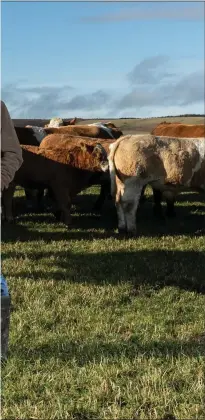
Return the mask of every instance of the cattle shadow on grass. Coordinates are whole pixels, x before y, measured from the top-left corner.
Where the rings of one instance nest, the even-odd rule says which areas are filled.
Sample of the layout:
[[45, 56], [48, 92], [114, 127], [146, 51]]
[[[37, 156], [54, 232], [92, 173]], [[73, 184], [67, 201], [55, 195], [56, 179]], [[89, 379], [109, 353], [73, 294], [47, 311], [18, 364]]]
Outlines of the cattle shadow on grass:
[[[73, 224], [71, 228], [67, 229], [65, 225], [56, 222], [54, 216], [50, 213], [44, 213], [40, 214], [34, 213], [28, 213], [25, 208], [25, 196], [15, 197], [15, 203], [18, 215], [15, 224], [4, 223], [2, 226], [2, 242], [10, 243], [18, 241], [22, 242], [43, 240], [47, 242], [66, 240], [87, 240], [112, 238], [120, 241], [126, 239], [120, 237], [117, 232], [117, 219], [116, 210], [112, 200], [106, 200], [101, 214], [97, 213], [92, 210], [98, 196], [97, 194], [81, 194], [76, 197], [73, 203], [72, 212], [72, 220]], [[138, 235], [144, 237], [159, 237], [166, 236], [175, 237], [185, 235], [188, 237], [205, 234], [205, 210], [204, 195], [193, 192], [179, 195], [176, 210], [177, 216], [173, 219], [166, 218], [162, 220], [153, 215], [153, 203], [152, 196], [147, 196], [145, 202], [139, 207], [137, 215]], [[165, 203], [163, 207], [165, 211]]]
[[[115, 285], [121, 283], [128, 282], [133, 285], [133, 289], [132, 295], [145, 294], [149, 296], [154, 291], [158, 290], [167, 286], [173, 286], [183, 290], [193, 291], [205, 294], [205, 278], [204, 274], [205, 260], [205, 252], [189, 251], [148, 250], [124, 251], [113, 251], [94, 253], [73, 253], [69, 250], [55, 252], [55, 259], [52, 260], [52, 266], [50, 258], [52, 253], [44, 250], [38, 251], [32, 249], [26, 251], [26, 257], [33, 262], [36, 260], [38, 264], [33, 264], [32, 272], [24, 270], [19, 270], [11, 275], [23, 279], [29, 279], [33, 281], [68, 281], [73, 283], [104, 284], [110, 284]], [[6, 251], [2, 253], [2, 261], [13, 258], [22, 260], [25, 258], [25, 252]]]
[[[87, 240], [112, 238], [120, 241], [126, 239], [117, 234], [117, 218], [115, 209], [110, 202], [103, 210], [102, 214], [93, 213], [90, 209], [85, 209], [80, 213], [78, 208], [78, 213], [74, 213], [75, 209], [73, 209], [72, 216], [72, 227], [68, 229], [64, 224], [56, 222], [53, 215], [49, 213], [39, 214], [22, 214], [16, 218], [15, 224], [2, 223], [2, 242], [15, 242], [18, 240], [23, 242], [43, 240], [48, 242], [66, 240]], [[200, 235], [204, 235], [205, 229], [205, 218], [203, 206], [177, 206], [176, 210], [177, 214], [176, 218], [171, 219], [167, 218], [163, 220], [156, 218], [153, 214], [152, 204], [147, 203], [139, 209], [137, 216], [138, 235], [141, 237], [154, 237], [159, 238], [165, 236], [175, 237], [183, 235], [188, 237]]]
[[[204, 355], [204, 338], [195, 337], [187, 342], [177, 340], [153, 341], [143, 344], [140, 338], [135, 334], [129, 339], [130, 340], [114, 342], [108, 342], [104, 341], [98, 337], [96, 337], [96, 341], [89, 343], [78, 342], [70, 340], [68, 336], [60, 337], [56, 340], [49, 341], [32, 347], [30, 346], [26, 349], [25, 343], [23, 346], [18, 340], [18, 344], [10, 344], [10, 352], [20, 359], [27, 353], [26, 360], [30, 362], [39, 358], [46, 360], [53, 358], [67, 362], [74, 359], [76, 364], [80, 367], [85, 366], [90, 363], [101, 363], [103, 359], [116, 360], [122, 357], [134, 362], [138, 356], [148, 360], [153, 357], [157, 358], [164, 357], [165, 354], [169, 354], [170, 359], [177, 358], [182, 355], [189, 357], [199, 357]], [[128, 376], [136, 376], [137, 372], [130, 371], [130, 375], [127, 371]], [[122, 376], [123, 378], [124, 373], [123, 371]]]

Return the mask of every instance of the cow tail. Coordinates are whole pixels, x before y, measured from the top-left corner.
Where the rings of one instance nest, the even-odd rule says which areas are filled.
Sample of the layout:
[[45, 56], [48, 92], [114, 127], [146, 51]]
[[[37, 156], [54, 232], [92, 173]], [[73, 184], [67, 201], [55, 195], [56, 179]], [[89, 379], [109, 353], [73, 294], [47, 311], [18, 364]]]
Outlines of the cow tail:
[[117, 141], [111, 144], [110, 144], [109, 148], [110, 152], [108, 156], [109, 169], [111, 182], [111, 194], [114, 198], [116, 195], [116, 190], [117, 192], [116, 183], [116, 175], [117, 171], [115, 165], [114, 159], [115, 153], [118, 147], [120, 142], [121, 142], [122, 138], [119, 138]]

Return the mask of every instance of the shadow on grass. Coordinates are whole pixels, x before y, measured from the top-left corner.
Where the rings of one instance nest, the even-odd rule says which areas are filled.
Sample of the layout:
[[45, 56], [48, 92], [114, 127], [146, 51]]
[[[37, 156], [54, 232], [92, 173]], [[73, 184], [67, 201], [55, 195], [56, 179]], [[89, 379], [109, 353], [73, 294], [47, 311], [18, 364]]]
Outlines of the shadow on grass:
[[[100, 284], [117, 284], [120, 282], [129, 282], [133, 284], [133, 293], [136, 295], [142, 293], [143, 288], [148, 295], [152, 289], [157, 290], [166, 286], [174, 286], [184, 290], [194, 291], [200, 293], [205, 293], [205, 277], [204, 273], [205, 261], [205, 252], [189, 251], [145, 250], [131, 251], [112, 251], [96, 253], [73, 253], [69, 251], [56, 251], [52, 267], [50, 259], [51, 252], [42, 251], [40, 252], [32, 250], [26, 252], [26, 257], [38, 262], [32, 272], [18, 270], [17, 277], [24, 279], [30, 278], [31, 280], [38, 281], [50, 280], [59, 281], [67, 281], [77, 283]], [[2, 254], [2, 260], [14, 258], [25, 259], [25, 253], [19, 252], [8, 251]]]
[[[102, 339], [86, 344], [80, 341], [73, 341], [66, 337], [59, 337], [58, 340], [52, 339], [52, 341], [39, 345], [31, 347], [21, 346], [21, 343], [13, 344], [10, 345], [10, 353], [15, 355], [20, 358], [25, 357], [25, 352], [27, 353], [26, 358], [31, 360], [38, 358], [46, 359], [55, 358], [67, 362], [70, 360], [74, 359], [78, 366], [84, 366], [92, 362], [101, 363], [102, 359], [117, 360], [121, 357], [124, 357], [131, 361], [132, 361], [141, 356], [146, 359], [149, 359], [153, 357], [165, 357], [166, 355], [170, 358], [176, 358], [181, 355], [189, 357], [198, 357], [204, 355], [204, 340], [199, 341], [194, 338], [192, 340], [185, 342], [177, 340], [155, 341], [149, 342], [142, 344], [141, 339], [134, 334], [129, 340], [118, 342], [104, 342]], [[126, 374], [136, 377], [136, 371], [133, 370]], [[122, 378], [124, 374], [122, 371]]]
[[[107, 201], [104, 207], [102, 214], [97, 214], [92, 211], [92, 206], [96, 200], [90, 200], [90, 195], [78, 196], [73, 208], [72, 215], [72, 228], [68, 228], [61, 223], [57, 223], [53, 215], [48, 213], [40, 214], [20, 214], [13, 225], [6, 223], [2, 225], [2, 242], [15, 242], [18, 240], [23, 242], [43, 240], [48, 242], [52, 241], [71, 240], [88, 240], [109, 238], [114, 238], [121, 240], [120, 236], [113, 231], [117, 228], [117, 218], [115, 209], [112, 201]], [[204, 234], [205, 228], [205, 217], [204, 213], [205, 209], [203, 205], [198, 207], [194, 205], [187, 206], [179, 203], [176, 209], [177, 213], [177, 217], [173, 219], [165, 218], [165, 220], [157, 219], [153, 214], [152, 205], [152, 201], [149, 197], [144, 204], [138, 209], [137, 220], [138, 232], [139, 236], [146, 237], [179, 236], [184, 235], [188, 236]], [[40, 230], [35, 224], [44, 224]]]

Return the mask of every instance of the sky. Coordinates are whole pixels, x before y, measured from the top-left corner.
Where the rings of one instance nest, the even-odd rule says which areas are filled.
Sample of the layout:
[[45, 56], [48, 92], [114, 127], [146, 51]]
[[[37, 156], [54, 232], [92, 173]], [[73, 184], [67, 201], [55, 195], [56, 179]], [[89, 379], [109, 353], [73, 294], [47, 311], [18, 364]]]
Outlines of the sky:
[[196, 113], [205, 114], [204, 60], [205, 50], [205, 4], [201, 2], [169, 2], [165, 1], [153, 2], [91, 2], [25, 1], [19, 2], [1, 1], [1, 98], [5, 101], [12, 118], [50, 118], [54, 117], [71, 118], [75, 116], [85, 118], [103, 118], [134, 117], [139, 118]]

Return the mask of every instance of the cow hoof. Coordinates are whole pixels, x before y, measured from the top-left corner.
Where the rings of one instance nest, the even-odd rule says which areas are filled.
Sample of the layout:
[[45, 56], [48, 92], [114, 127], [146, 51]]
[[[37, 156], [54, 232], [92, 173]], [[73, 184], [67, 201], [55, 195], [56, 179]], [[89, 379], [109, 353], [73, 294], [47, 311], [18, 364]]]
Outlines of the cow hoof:
[[70, 230], [71, 228], [75, 228], [75, 226], [70, 223], [69, 224], [65, 224], [67, 229]]
[[176, 216], [176, 212], [172, 210], [171, 211], [169, 210], [166, 211], [166, 216], [169, 218], [175, 218]]
[[96, 213], [100, 213], [101, 215], [102, 211], [102, 208], [100, 206], [96, 205], [94, 205], [92, 209], [92, 212]]
[[46, 213], [46, 209], [47, 210], [45, 206], [41, 206], [39, 207], [38, 205], [37, 212], [40, 213]]
[[195, 232], [196, 235], [204, 235], [205, 233], [205, 228], [203, 229], [203, 228], [196, 231]]
[[153, 213], [156, 218], [160, 220], [165, 220], [165, 217], [163, 213], [162, 208], [157, 206], [153, 206]]
[[16, 223], [16, 220], [13, 218], [4, 218], [3, 223], [14, 224]]
[[140, 205], [144, 203], [145, 201], [146, 203], [146, 196], [145, 198], [144, 196], [140, 198], [139, 203]]
[[54, 212], [53, 211], [54, 216], [57, 221], [61, 221], [61, 211], [59, 210]]
[[127, 229], [125, 228], [118, 228], [118, 236], [123, 239], [127, 238]]
[[127, 238], [136, 238], [138, 235], [136, 231], [132, 231], [134, 232], [127, 232]]

